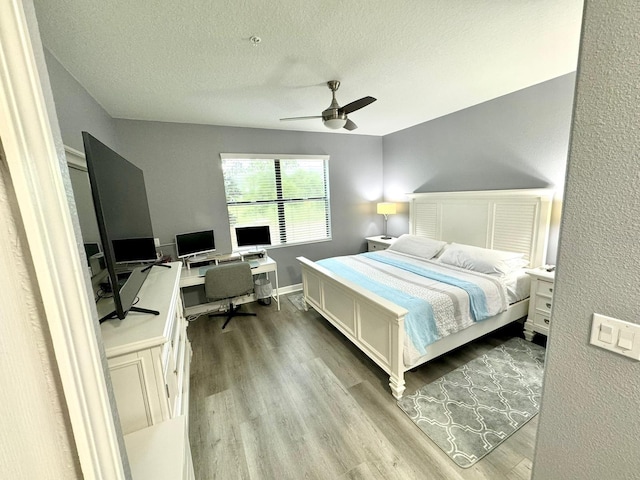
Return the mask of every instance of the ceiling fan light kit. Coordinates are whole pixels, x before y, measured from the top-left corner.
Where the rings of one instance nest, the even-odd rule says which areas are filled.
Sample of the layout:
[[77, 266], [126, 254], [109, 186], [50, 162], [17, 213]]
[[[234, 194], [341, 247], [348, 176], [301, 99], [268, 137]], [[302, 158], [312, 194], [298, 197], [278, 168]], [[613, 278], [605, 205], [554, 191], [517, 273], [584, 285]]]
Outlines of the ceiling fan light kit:
[[347, 115], [352, 112], [362, 108], [376, 101], [374, 97], [367, 96], [341, 107], [338, 103], [335, 94], [341, 83], [335, 79], [326, 83], [332, 92], [332, 101], [329, 107], [322, 112], [322, 115], [318, 116], [297, 117], [285, 118], [279, 119], [282, 121], [297, 120], [317, 118], [321, 118], [325, 126], [330, 129], [337, 129], [344, 128], [348, 130], [353, 130], [358, 127], [355, 123], [348, 119]]
[[326, 127], [332, 129], [339, 129], [344, 127], [347, 122], [347, 118], [330, 118], [328, 119], [323, 119], [323, 122]]

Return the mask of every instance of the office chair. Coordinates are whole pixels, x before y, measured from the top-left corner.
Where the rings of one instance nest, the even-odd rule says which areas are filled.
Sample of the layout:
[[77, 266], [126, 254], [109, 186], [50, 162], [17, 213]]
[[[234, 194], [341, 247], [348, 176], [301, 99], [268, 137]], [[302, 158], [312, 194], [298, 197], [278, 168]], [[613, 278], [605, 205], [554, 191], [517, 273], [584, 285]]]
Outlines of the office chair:
[[205, 272], [205, 294], [209, 301], [229, 300], [229, 310], [226, 312], [215, 313], [209, 314], [209, 317], [218, 316], [226, 316], [227, 318], [222, 328], [223, 330], [234, 316], [256, 316], [256, 313], [242, 312], [238, 311], [240, 306], [234, 306], [232, 302], [233, 298], [249, 294], [254, 291], [253, 279], [250, 266], [248, 262], [235, 262], [213, 266]]

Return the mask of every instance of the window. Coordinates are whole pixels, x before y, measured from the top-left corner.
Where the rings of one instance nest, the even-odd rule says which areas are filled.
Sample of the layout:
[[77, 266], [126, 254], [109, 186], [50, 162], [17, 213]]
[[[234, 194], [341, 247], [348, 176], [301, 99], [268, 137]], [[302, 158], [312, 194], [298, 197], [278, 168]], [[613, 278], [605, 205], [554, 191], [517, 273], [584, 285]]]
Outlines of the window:
[[286, 245], [331, 239], [328, 175], [328, 156], [321, 155], [315, 156], [221, 154], [226, 197], [233, 247], [237, 249], [234, 227], [239, 226], [270, 225], [271, 245]]

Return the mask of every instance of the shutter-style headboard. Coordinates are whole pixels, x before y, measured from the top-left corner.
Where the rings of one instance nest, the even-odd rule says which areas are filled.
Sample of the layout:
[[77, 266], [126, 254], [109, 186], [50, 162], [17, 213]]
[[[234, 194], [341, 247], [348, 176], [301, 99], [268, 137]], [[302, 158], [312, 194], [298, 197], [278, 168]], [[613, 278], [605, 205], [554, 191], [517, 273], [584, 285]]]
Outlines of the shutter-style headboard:
[[532, 267], [545, 264], [553, 193], [551, 189], [522, 189], [520, 190], [501, 190], [415, 193], [406, 195], [410, 198], [410, 233], [443, 241], [460, 243], [495, 249], [512, 251], [524, 253]]

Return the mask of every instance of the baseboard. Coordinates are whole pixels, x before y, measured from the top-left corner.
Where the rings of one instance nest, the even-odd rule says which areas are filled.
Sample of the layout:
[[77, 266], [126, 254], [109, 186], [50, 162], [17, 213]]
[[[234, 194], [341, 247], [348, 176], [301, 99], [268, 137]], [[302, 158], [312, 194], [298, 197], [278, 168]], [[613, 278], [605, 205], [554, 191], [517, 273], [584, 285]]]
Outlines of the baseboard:
[[282, 287], [279, 287], [279, 293], [280, 295], [284, 295], [297, 292], [302, 291], [303, 287], [302, 283], [291, 285], [290, 285]]

